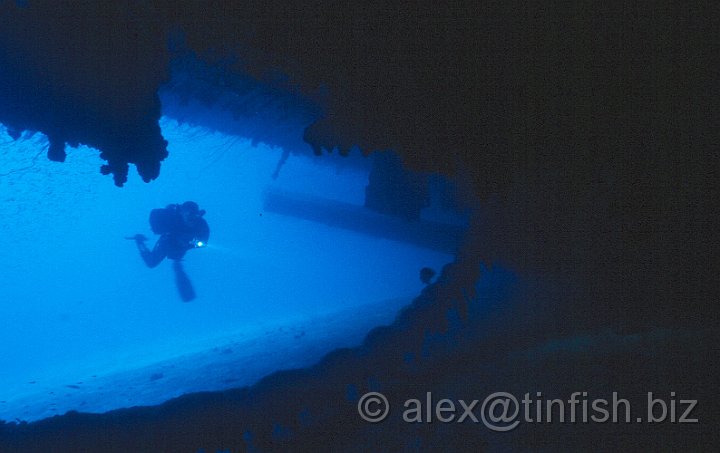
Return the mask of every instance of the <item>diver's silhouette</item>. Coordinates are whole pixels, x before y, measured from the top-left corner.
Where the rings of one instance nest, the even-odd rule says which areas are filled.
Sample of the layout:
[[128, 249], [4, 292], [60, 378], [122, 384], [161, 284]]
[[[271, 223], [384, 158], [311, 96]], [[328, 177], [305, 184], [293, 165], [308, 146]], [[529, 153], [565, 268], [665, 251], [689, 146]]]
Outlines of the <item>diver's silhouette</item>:
[[187, 251], [194, 248], [205, 247], [209, 238], [209, 226], [202, 216], [206, 213], [193, 201], [187, 201], [182, 204], [172, 204], [160, 209], [153, 209], [150, 214], [150, 224], [153, 232], [160, 235], [153, 249], [149, 249], [144, 242], [148, 240], [144, 235], [140, 234], [127, 238], [135, 241], [141, 257], [147, 266], [151, 268], [155, 267], [166, 258], [173, 260], [173, 268], [175, 272], [175, 281], [181, 297], [186, 302], [195, 299], [195, 292], [189, 279], [182, 268], [181, 261]]

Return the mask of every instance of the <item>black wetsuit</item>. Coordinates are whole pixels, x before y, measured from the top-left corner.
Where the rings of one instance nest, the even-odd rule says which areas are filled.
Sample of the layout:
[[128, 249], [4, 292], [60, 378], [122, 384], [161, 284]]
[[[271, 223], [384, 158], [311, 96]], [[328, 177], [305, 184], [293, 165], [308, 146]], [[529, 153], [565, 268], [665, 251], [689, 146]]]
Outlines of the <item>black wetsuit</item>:
[[161, 234], [153, 249], [148, 249], [144, 242], [138, 240], [138, 246], [142, 258], [148, 267], [155, 267], [166, 257], [172, 260], [178, 261], [182, 259], [187, 251], [197, 246], [198, 242], [207, 243], [209, 236], [209, 227], [206, 221], [200, 216], [195, 216], [189, 219], [184, 219], [180, 205], [170, 205], [166, 208], [161, 210], [154, 210], [151, 216], [151, 225], [154, 231]]

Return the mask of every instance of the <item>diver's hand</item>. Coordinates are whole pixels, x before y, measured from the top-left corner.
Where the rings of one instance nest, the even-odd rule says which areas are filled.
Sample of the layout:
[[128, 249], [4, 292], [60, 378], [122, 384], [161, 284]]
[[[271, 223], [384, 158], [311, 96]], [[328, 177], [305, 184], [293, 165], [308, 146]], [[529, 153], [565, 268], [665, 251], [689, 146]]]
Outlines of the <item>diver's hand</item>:
[[137, 234], [135, 235], [130, 237], [126, 237], [126, 239], [131, 240], [133, 240], [137, 242], [144, 242], [148, 240], [147, 237], [141, 234]]

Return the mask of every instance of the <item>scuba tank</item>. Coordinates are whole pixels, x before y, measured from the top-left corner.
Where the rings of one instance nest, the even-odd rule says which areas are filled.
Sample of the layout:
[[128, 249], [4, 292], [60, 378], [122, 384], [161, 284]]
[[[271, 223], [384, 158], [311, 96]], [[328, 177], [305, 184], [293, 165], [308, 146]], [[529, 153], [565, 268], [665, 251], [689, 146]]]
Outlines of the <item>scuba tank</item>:
[[152, 209], [149, 218], [149, 222], [153, 233], [160, 235], [172, 232], [176, 230], [180, 220], [178, 209], [178, 205], [169, 205], [168, 207], [162, 208]]

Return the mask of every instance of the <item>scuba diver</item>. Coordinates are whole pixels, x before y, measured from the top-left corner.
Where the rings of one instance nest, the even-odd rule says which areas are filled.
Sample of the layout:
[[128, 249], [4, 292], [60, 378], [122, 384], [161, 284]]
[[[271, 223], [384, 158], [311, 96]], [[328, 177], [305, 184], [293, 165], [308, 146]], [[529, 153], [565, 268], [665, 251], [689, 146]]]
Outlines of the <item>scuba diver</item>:
[[188, 302], [196, 297], [193, 287], [182, 266], [181, 261], [187, 251], [194, 248], [200, 248], [206, 246], [209, 236], [209, 227], [203, 216], [206, 212], [200, 209], [197, 203], [191, 201], [187, 201], [182, 204], [170, 204], [165, 208], [155, 209], [151, 211], [149, 219], [152, 231], [160, 236], [151, 251], [144, 242], [148, 239], [141, 234], [125, 238], [135, 241], [141, 257], [149, 268], [154, 268], [166, 258], [173, 260], [173, 266], [177, 288], [183, 301]]

